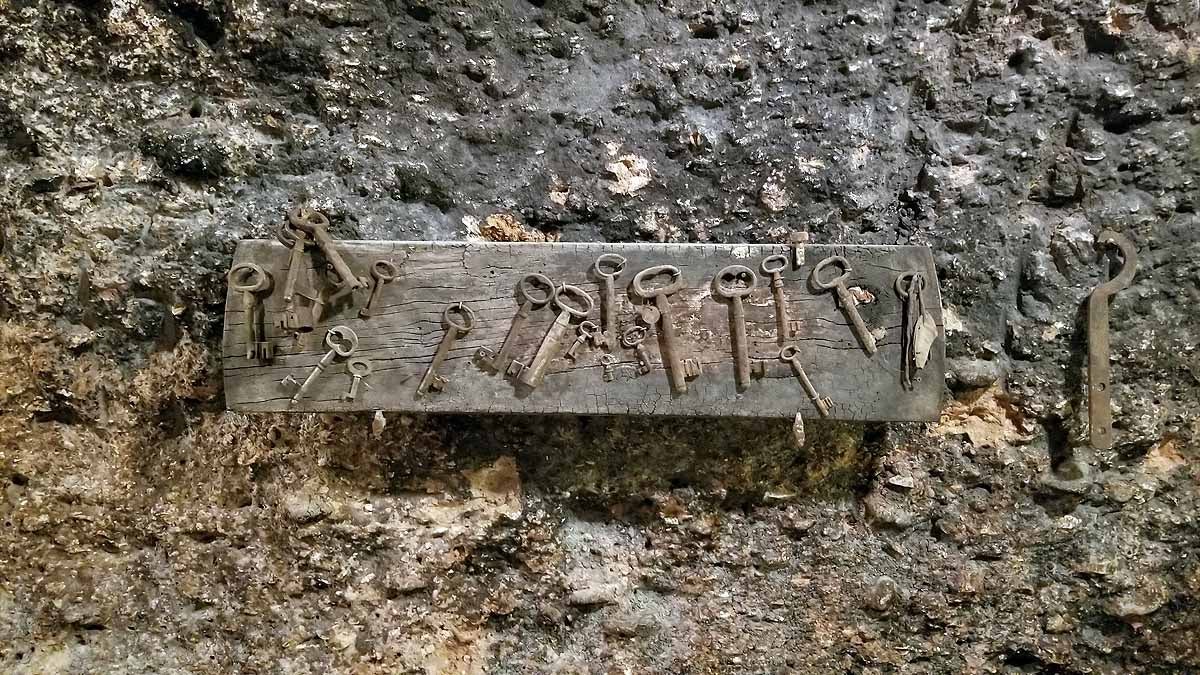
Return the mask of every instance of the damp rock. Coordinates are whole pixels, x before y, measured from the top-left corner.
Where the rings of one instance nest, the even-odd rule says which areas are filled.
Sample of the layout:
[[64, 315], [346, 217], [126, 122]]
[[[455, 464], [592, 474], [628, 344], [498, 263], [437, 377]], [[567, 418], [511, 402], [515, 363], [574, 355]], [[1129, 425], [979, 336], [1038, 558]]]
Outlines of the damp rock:
[[876, 578], [867, 584], [863, 594], [863, 600], [864, 606], [875, 611], [884, 612], [891, 608], [897, 603], [899, 596], [898, 584], [889, 576], [884, 575]]

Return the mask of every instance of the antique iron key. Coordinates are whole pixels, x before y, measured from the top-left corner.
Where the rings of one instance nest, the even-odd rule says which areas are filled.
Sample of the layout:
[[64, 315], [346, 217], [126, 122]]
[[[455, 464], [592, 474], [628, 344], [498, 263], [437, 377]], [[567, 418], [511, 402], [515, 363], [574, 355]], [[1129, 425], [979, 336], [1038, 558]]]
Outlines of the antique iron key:
[[1094, 448], [1101, 449], [1112, 448], [1111, 377], [1109, 333], [1109, 297], [1129, 286], [1135, 274], [1137, 263], [1136, 249], [1128, 239], [1114, 231], [1104, 230], [1097, 239], [1097, 244], [1118, 246], [1123, 258], [1121, 269], [1116, 276], [1096, 287], [1091, 293], [1088, 303], [1088, 378], [1089, 382], [1088, 403], [1090, 442]]
[[[303, 383], [299, 385], [289, 403], [289, 407], [294, 407], [305, 396], [319, 376], [337, 357], [346, 358], [353, 354], [358, 346], [358, 337], [353, 330], [345, 326], [336, 326], [327, 332], [325, 340], [328, 351], [315, 366]], [[286, 385], [296, 386], [296, 380], [290, 375], [282, 381]]]
[[595, 322], [589, 321], [583, 321], [577, 328], [577, 338], [566, 350], [564, 357], [572, 361], [576, 361], [576, 353], [583, 345], [589, 341], [594, 341], [598, 334], [599, 327]]
[[780, 349], [779, 358], [783, 361], [790, 363], [793, 371], [810, 400], [822, 418], [829, 418], [832, 401], [827, 397], [821, 397], [804, 370], [799, 355], [799, 349], [794, 345], [789, 344]]
[[[475, 324], [475, 315], [473, 310], [461, 302], [456, 302], [447, 306], [442, 315], [442, 323], [445, 330], [445, 334], [436, 351], [430, 364], [417, 389], [417, 396], [423, 396], [430, 390], [441, 391], [447, 382], [446, 378], [437, 374], [437, 370], [447, 356], [454, 342], [458, 337], [468, 334]], [[462, 315], [462, 320], [458, 321], [454, 318], [454, 314]]]
[[603, 329], [602, 340], [597, 346], [614, 345], [617, 338], [616, 332], [617, 314], [617, 299], [615, 285], [615, 279], [624, 269], [627, 261], [624, 257], [617, 254], [608, 253], [600, 255], [594, 263], [593, 268], [595, 273], [601, 278], [603, 286], [603, 292], [601, 296], [601, 320]]
[[373, 283], [367, 304], [359, 312], [360, 318], [369, 318], [374, 314], [376, 304], [382, 293], [382, 287], [395, 279], [398, 274], [398, 266], [390, 260], [378, 260], [373, 263], [370, 270]]
[[286, 247], [290, 249], [289, 264], [283, 292], [283, 300], [284, 304], [283, 317], [278, 324], [283, 330], [307, 333], [313, 330], [311, 307], [299, 307], [295, 296], [308, 297], [316, 296], [311, 291], [306, 295], [297, 291], [297, 284], [302, 273], [307, 272], [305, 265], [305, 252], [314, 242], [302, 231], [290, 226], [290, 223], [284, 223], [277, 229], [277, 239]]
[[368, 359], [362, 358], [354, 358], [347, 361], [346, 365], [348, 373], [352, 376], [352, 382], [349, 390], [342, 395], [342, 401], [351, 402], [357, 399], [360, 384], [370, 390], [370, 385], [362, 380], [372, 374], [373, 370], [371, 363]]
[[243, 301], [243, 311], [245, 326], [246, 356], [247, 360], [268, 361], [273, 357], [273, 346], [264, 336], [263, 316], [265, 312], [259, 299], [259, 293], [270, 293], [273, 283], [272, 276], [258, 264], [242, 262], [232, 268], [229, 274], [229, 282], [233, 291], [241, 293]]
[[605, 353], [598, 357], [603, 369], [602, 378], [604, 382], [612, 382], [615, 378], [615, 374], [614, 370], [617, 362], [617, 357], [609, 353]]
[[902, 304], [901, 360], [902, 358], [901, 385], [906, 389], [913, 389], [913, 369], [923, 368], [924, 362], [918, 353], [918, 340], [928, 340], [924, 333], [930, 330], [936, 330], [933, 318], [929, 316], [924, 304], [924, 293], [927, 283], [924, 273], [919, 270], [909, 270], [898, 275], [893, 287]]
[[[517, 340], [532, 311], [554, 301], [559, 291], [549, 278], [541, 274], [531, 273], [522, 278], [518, 283], [517, 290], [521, 303], [512, 321], [508, 332], [498, 352], [494, 352], [486, 347], [480, 347], [476, 353], [476, 359], [494, 371], [511, 375], [517, 374], [507, 372], [514, 360], [511, 354]], [[544, 296], [536, 293], [538, 288], [542, 289]]]
[[766, 257], [759, 266], [763, 274], [770, 277], [770, 285], [774, 299], [777, 328], [777, 339], [781, 344], [793, 335], [790, 324], [786, 297], [783, 290], [782, 272], [788, 267], [788, 256], [777, 254]]
[[[735, 364], [736, 385], [738, 389], [746, 389], [750, 384], [750, 370], [744, 308], [742, 299], [753, 291], [757, 286], [757, 275], [748, 267], [736, 264], [727, 266], [718, 272], [714, 280], [714, 294], [730, 300], [732, 327], [731, 335]], [[745, 285], [736, 285], [741, 280]]]
[[355, 275], [337, 250], [334, 241], [328, 232], [329, 221], [327, 217], [318, 211], [304, 207], [299, 207], [289, 212], [289, 220], [293, 227], [305, 233], [313, 239], [331, 265], [343, 284], [348, 285], [352, 291], [365, 287], [368, 283], [363, 279]]
[[[873, 355], [877, 350], [876, 339], [868, 329], [856, 308], [856, 301], [845, 286], [845, 281], [853, 270], [846, 259], [841, 256], [832, 256], [817, 263], [811, 273], [810, 280], [815, 289], [822, 291], [834, 290], [837, 298], [838, 305], [851, 323], [853, 331], [861, 345], [868, 355]], [[842, 268], [842, 273], [833, 279], [826, 281], [821, 278], [821, 274], [825, 267], [835, 265]]]
[[621, 336], [620, 341], [625, 348], [634, 349], [638, 360], [638, 374], [648, 374], [651, 370], [651, 364], [649, 354], [644, 344], [644, 341], [647, 335], [647, 330], [644, 326], [638, 325], [633, 325], [626, 329]]
[[[562, 339], [570, 329], [571, 318], [585, 318], [592, 310], [595, 304], [590, 295], [577, 286], [565, 284], [560, 287], [552, 302], [560, 311], [548, 330], [536, 354], [528, 366], [522, 370], [518, 378], [521, 383], [530, 388], [536, 388], [542, 381], [549, 364], [556, 355]], [[565, 300], [569, 295], [583, 300], [583, 309], [572, 307]]]
[[[679, 394], [686, 393], [688, 388], [676, 342], [675, 327], [668, 297], [682, 290], [684, 286], [681, 269], [673, 265], [659, 265], [644, 269], [637, 273], [632, 280], [632, 287], [636, 295], [644, 299], [654, 301], [657, 314], [653, 316], [658, 326], [657, 330], [661, 343], [663, 359], [666, 365], [672, 389]], [[671, 277], [671, 282], [664, 286], [656, 287], [647, 287], [646, 282], [655, 277], [664, 274]]]

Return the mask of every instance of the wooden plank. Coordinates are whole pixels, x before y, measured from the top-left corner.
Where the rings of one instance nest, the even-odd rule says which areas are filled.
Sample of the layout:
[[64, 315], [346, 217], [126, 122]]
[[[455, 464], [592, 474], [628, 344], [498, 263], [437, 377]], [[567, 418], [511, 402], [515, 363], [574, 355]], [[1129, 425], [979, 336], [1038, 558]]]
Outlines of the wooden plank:
[[[735, 386], [728, 303], [712, 296], [714, 273], [734, 262], [756, 270], [764, 256], [790, 251], [782, 245], [418, 242], [344, 241], [337, 246], [352, 268], [363, 275], [374, 260], [387, 259], [401, 265], [399, 278], [385, 286], [374, 316], [366, 321], [357, 316], [366, 292], [354, 304], [337, 309], [312, 332], [297, 341], [276, 327], [283, 307], [282, 290], [289, 262], [288, 250], [273, 240], [240, 241], [233, 263], [256, 262], [273, 274], [274, 289], [265, 301], [267, 334], [276, 344], [276, 358], [265, 366], [246, 359], [241, 296], [231, 291], [227, 297], [224, 340], [224, 373], [227, 407], [241, 412], [390, 410], [416, 412], [614, 414], [688, 416], [791, 417], [800, 409], [809, 420], [818, 415], [787, 363], [781, 362], [769, 279], [760, 276], [758, 287], [744, 302], [751, 360], [761, 361], [766, 375], [740, 393]], [[833, 400], [831, 419], [929, 422], [938, 419], [944, 374], [944, 345], [940, 296], [932, 255], [927, 247], [806, 245], [801, 269], [783, 272], [789, 311], [798, 328], [797, 344], [807, 372], [819, 392]], [[481, 368], [472, 358], [481, 345], [498, 350], [517, 310], [516, 283], [532, 271], [584, 288], [597, 301], [591, 317], [599, 323], [600, 285], [591, 268], [600, 253], [620, 253], [629, 263], [617, 281], [621, 326], [632, 324], [639, 299], [629, 297], [628, 286], [635, 272], [653, 265], [674, 264], [682, 270], [686, 288], [670, 298], [683, 355], [701, 361], [704, 371], [683, 394], [673, 393], [662, 365], [658, 337], [652, 331], [645, 343], [655, 365], [652, 372], [638, 377], [634, 351], [618, 347], [614, 382], [604, 382], [599, 350], [583, 349], [577, 363], [555, 358], [542, 385], [531, 392]], [[939, 332], [928, 361], [911, 390], [901, 387], [901, 303], [892, 287], [898, 274], [920, 269], [930, 283], [923, 298]], [[352, 381], [343, 364], [332, 365], [297, 406], [288, 407], [293, 390], [280, 383], [288, 375], [302, 381], [326, 351], [322, 341], [329, 326], [350, 326], [360, 338], [356, 355], [372, 361], [371, 387], [351, 403], [340, 399]], [[878, 338], [878, 352], [869, 357], [856, 340], [832, 292], [815, 293], [808, 284], [813, 264], [832, 254], [846, 257], [854, 268], [848, 283], [875, 296], [857, 309]], [[449, 379], [445, 391], [417, 397], [416, 388], [444, 334], [440, 318], [446, 305], [461, 301], [475, 309], [476, 328], [457, 340], [439, 372]], [[550, 309], [534, 311], [513, 354], [529, 363], [555, 316]]]

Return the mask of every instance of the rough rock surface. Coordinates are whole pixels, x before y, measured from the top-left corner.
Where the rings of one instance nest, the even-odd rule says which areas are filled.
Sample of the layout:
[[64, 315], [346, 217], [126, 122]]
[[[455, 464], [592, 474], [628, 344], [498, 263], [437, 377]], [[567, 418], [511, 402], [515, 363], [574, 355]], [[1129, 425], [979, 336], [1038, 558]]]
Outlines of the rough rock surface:
[[[736, 2], [341, 0], [0, 0], [0, 671], [7, 673], [327, 672], [382, 673], [1182, 672], [1200, 670], [1200, 427], [1200, 229], [1196, 214], [1200, 151], [1200, 10], [1194, 0]], [[217, 356], [225, 271], [238, 238], [266, 236], [290, 204], [322, 207], [342, 237], [775, 242], [797, 227], [823, 242], [927, 244], [935, 249], [949, 315], [947, 405], [942, 424], [811, 428], [805, 449], [789, 448], [787, 425], [589, 419], [243, 416], [224, 413]], [[1104, 227], [1129, 234], [1143, 259], [1136, 281], [1113, 302], [1116, 447], [1100, 453], [1085, 446], [1083, 300], [1104, 273], [1092, 243]]]

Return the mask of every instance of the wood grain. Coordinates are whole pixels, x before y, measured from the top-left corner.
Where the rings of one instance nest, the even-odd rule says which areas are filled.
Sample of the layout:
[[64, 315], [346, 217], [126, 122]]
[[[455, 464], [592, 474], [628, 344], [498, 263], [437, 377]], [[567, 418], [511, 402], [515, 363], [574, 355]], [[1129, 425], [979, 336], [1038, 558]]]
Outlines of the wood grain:
[[[761, 363], [766, 375], [740, 393], [735, 386], [728, 302], [712, 295], [714, 273], [734, 262], [757, 270], [764, 256], [790, 251], [783, 245], [642, 244], [555, 244], [341, 241], [338, 249], [355, 271], [365, 276], [373, 260], [389, 259], [401, 266], [398, 278], [386, 286], [370, 320], [357, 317], [370, 289], [328, 315], [313, 332], [296, 339], [277, 328], [290, 252], [275, 240], [240, 241], [232, 263], [257, 262], [273, 275], [274, 289], [265, 301], [267, 334], [277, 346], [274, 362], [263, 365], [246, 360], [241, 296], [230, 290], [226, 304], [223, 365], [227, 406], [232, 410], [261, 412], [378, 410], [421, 412], [612, 414], [689, 416], [791, 417], [800, 409], [809, 420], [818, 416], [788, 365], [778, 359], [779, 346], [769, 279], [761, 274], [757, 289], [744, 300], [750, 358]], [[832, 399], [832, 419], [868, 421], [934, 421], [940, 412], [944, 367], [941, 302], [931, 251], [923, 246], [807, 246], [801, 270], [783, 272], [789, 312], [798, 329], [794, 342], [819, 393]], [[473, 359], [479, 346], [499, 349], [517, 309], [516, 283], [531, 271], [586, 289], [596, 302], [590, 318], [599, 323], [601, 285], [591, 268], [597, 256], [608, 251], [626, 256], [629, 263], [617, 281], [620, 325], [632, 324], [640, 298], [630, 298], [628, 285], [638, 269], [670, 263], [682, 269], [686, 288], [670, 298], [682, 355], [702, 362], [703, 372], [682, 395], [673, 393], [662, 365], [658, 336], [652, 330], [645, 342], [655, 369], [638, 377], [634, 350], [616, 347], [615, 381], [604, 382], [599, 350], [584, 348], [575, 364], [561, 357], [554, 359], [541, 386], [531, 391], [480, 367]], [[916, 268], [930, 281], [925, 300], [940, 332], [928, 362], [910, 391], [901, 388], [901, 303], [892, 287], [898, 274]], [[298, 406], [288, 407], [293, 390], [280, 383], [288, 374], [302, 381], [325, 352], [324, 333], [335, 324], [351, 327], [361, 339], [355, 356], [370, 359], [374, 370], [355, 402], [340, 400], [352, 381], [341, 359], [328, 369]], [[847, 257], [854, 269], [847, 283], [875, 297], [857, 308], [878, 339], [879, 351], [870, 357], [859, 346], [832, 292], [814, 292], [808, 281], [813, 265], [831, 254]], [[458, 339], [439, 372], [449, 379], [445, 391], [417, 397], [416, 388], [444, 334], [440, 318], [447, 304], [462, 301], [475, 310], [476, 328]], [[516, 359], [529, 363], [555, 316], [549, 308], [534, 311], [513, 352]], [[309, 266], [301, 276], [320, 277], [311, 268], [313, 256], [305, 256]]]

